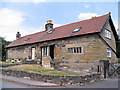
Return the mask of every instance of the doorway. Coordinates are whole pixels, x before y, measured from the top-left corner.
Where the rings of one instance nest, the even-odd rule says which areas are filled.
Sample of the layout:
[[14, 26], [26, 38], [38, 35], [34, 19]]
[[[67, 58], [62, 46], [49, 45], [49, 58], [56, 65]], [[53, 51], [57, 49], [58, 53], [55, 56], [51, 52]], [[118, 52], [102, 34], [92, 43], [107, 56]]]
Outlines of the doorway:
[[32, 48], [32, 60], [36, 59], [35, 58], [35, 48]]
[[100, 60], [100, 67], [101, 75], [105, 78], [109, 77], [108, 76], [109, 68], [109, 60]]
[[107, 78], [108, 77], [109, 65], [109, 61], [107, 60], [108, 61], [104, 61], [104, 78]]
[[54, 46], [56, 45], [51, 45], [50, 48], [50, 55], [51, 59], [54, 59]]

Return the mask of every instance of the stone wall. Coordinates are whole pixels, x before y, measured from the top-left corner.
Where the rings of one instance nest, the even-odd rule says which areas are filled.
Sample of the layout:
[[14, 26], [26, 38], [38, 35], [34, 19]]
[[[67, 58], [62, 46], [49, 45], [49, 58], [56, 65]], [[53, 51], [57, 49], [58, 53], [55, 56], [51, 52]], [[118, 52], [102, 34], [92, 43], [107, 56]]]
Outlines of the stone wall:
[[[106, 50], [107, 48], [110, 49], [110, 47], [108, 45], [105, 45], [101, 47], [101, 51], [100, 52], [102, 52], [102, 50], [104, 55], [102, 55], [102, 57], [105, 57], [104, 60], [110, 60], [111, 63], [117, 62], [116, 54], [113, 52], [113, 50], [116, 52], [116, 42], [115, 42], [115, 36], [113, 35], [113, 32], [112, 30], [109, 22], [108, 23], [106, 23], [105, 27], [102, 32], [100, 33], [101, 36], [113, 48], [111, 49], [111, 58], [108, 58], [104, 56], [107, 55]], [[105, 29], [108, 29], [111, 32], [111, 39], [105, 37]], [[106, 44], [104, 42], [101, 42], [101, 45]], [[113, 50], [112, 50], [113, 49]], [[102, 59], [103, 60], [103, 59]]]
[[21, 65], [23, 63], [9, 63], [11, 64], [3, 63], [5, 64], [0, 64], [0, 67], [7, 67], [12, 66]]
[[100, 80], [101, 78], [100, 79], [100, 74], [94, 74], [82, 76], [63, 76], [49, 75], [42, 74], [29, 72], [21, 71], [14, 70], [8, 69], [2, 69], [2, 74], [7, 75], [15, 76], [16, 77], [25, 77], [29, 78], [33, 80], [37, 80], [40, 81], [53, 83], [61, 85], [69, 86], [74, 85], [79, 85], [77, 86], [82, 85], [95, 82]]
[[[52, 60], [54, 64], [56, 69], [64, 70], [64, 71], [76, 73], [80, 74], [85, 73], [97, 72], [97, 68], [99, 64], [99, 60], [108, 60], [113, 63], [114, 62], [115, 62], [116, 57], [115, 53], [111, 50], [111, 58], [108, 58], [107, 55], [107, 48], [109, 48], [100, 38], [98, 34], [92, 34], [88, 35], [84, 35], [73, 37], [66, 38], [55, 40], [54, 40], [43, 42], [38, 43], [30, 45], [20, 46], [12, 48], [8, 48], [8, 58], [14, 58], [31, 59], [31, 48], [34, 47], [36, 48], [35, 55], [35, 60], [38, 60], [39, 58], [39, 62], [42, 59], [41, 63], [44, 64], [41, 66], [46, 66], [50, 67], [50, 61], [51, 61], [49, 57], [50, 57], [49, 54], [48, 55], [46, 56], [42, 56], [41, 58], [41, 47], [44, 46], [50, 47], [49, 44], [53, 43], [55, 44], [54, 51], [54, 60]], [[115, 50], [115, 39], [113, 33], [111, 34], [112, 38], [113, 39], [109, 40], [104, 37], [105, 36], [105, 32], [104, 28], [101, 34], [100, 34], [107, 42], [111, 44], [111, 45]], [[72, 48], [70, 47], [82, 47], [82, 53], [68, 53], [68, 48]], [[109, 22], [108, 22], [105, 27], [106, 28], [110, 29], [112, 33], [112, 31], [110, 27]], [[49, 51], [48, 49], [48, 53], [49, 53]]]

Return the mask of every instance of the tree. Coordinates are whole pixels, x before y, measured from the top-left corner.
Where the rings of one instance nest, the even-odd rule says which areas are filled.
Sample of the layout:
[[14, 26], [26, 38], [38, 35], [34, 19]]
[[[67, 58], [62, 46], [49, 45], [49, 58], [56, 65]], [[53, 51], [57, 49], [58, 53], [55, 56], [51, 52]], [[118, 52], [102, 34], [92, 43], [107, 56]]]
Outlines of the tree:
[[2, 61], [6, 60], [6, 51], [5, 47], [12, 42], [8, 41], [7, 41], [2, 37], [0, 37], [0, 60], [2, 60]]
[[120, 62], [120, 38], [117, 42], [116, 40], [116, 52], [117, 58], [119, 58], [118, 62]]

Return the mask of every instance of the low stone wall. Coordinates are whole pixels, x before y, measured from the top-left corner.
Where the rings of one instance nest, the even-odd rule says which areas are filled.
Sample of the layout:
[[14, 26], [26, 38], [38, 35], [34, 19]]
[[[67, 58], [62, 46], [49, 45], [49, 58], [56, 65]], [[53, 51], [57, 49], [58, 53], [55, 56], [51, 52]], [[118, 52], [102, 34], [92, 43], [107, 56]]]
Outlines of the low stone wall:
[[94, 74], [83, 76], [64, 76], [50, 75], [36, 73], [21, 71], [14, 70], [8, 69], [2, 69], [2, 74], [5, 75], [9, 75], [17, 77], [24, 77], [25, 78], [26, 77], [30, 79], [35, 80], [46, 82], [58, 84], [62, 86], [62, 85], [67, 86], [77, 85], [75, 86], [83, 85], [89, 83], [94, 83], [92, 82], [99, 81], [101, 79], [100, 76], [100, 74]]
[[6, 64], [0, 64], [0, 67], [7, 67], [12, 66], [21, 65], [23, 63], [8, 63], [10, 64], [4, 63]]
[[37, 64], [37, 61], [33, 60], [22, 60], [22, 64]]

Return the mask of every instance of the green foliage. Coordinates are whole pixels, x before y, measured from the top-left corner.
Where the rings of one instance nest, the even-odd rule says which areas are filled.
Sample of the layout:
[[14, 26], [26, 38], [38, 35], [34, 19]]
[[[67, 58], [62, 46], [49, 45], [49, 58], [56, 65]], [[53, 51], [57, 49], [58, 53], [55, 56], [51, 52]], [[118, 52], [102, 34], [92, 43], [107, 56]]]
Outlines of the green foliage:
[[11, 60], [14, 60], [12, 57]]
[[7, 41], [2, 37], [0, 37], [0, 59], [3, 61], [7, 60], [6, 59], [6, 51], [5, 47], [12, 42], [8, 41]]

